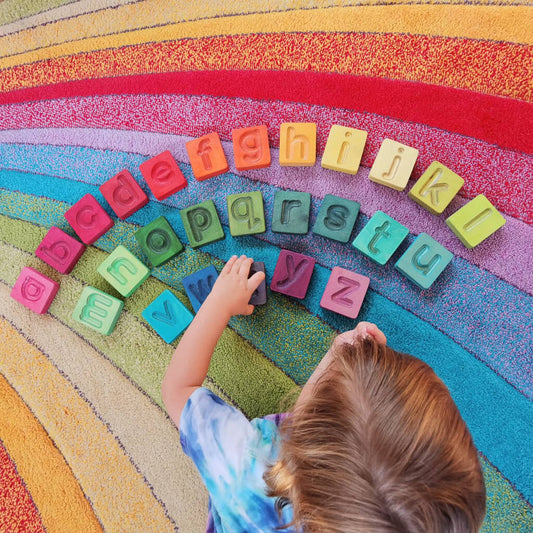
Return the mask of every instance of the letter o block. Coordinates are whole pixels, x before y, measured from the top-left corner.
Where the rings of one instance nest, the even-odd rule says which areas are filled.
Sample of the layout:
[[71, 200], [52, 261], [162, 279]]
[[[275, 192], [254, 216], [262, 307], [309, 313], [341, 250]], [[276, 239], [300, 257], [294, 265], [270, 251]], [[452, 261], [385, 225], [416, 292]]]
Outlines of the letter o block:
[[337, 266], [333, 268], [320, 303], [321, 307], [332, 311], [350, 318], [355, 319], [358, 315], [371, 280], [367, 277]]
[[84, 252], [85, 246], [81, 243], [57, 227], [52, 227], [48, 232], [37, 248], [35, 255], [47, 263], [59, 272], [65, 274], [70, 273]]
[[184, 250], [182, 243], [164, 216], [161, 216], [135, 232], [135, 236], [139, 244], [147, 256], [152, 265], [156, 267], [164, 264], [176, 255]]
[[161, 200], [165, 199], [187, 186], [187, 181], [169, 150], [158, 155], [142, 163], [139, 168], [156, 199]]
[[324, 197], [324, 199], [319, 210], [316, 221], [311, 232], [342, 243], [348, 243], [350, 239], [360, 208], [360, 203], [329, 194]]
[[266, 226], [264, 212], [263, 199], [261, 191], [255, 191], [251, 192], [227, 195], [228, 216], [231, 235], [236, 236], [264, 233], [266, 230]]
[[225, 235], [217, 213], [213, 200], [209, 200], [181, 210], [180, 215], [188, 237], [191, 247], [196, 248], [223, 239]]
[[43, 314], [47, 312], [59, 288], [59, 284], [38, 271], [30, 267], [24, 267], [21, 272], [10, 294], [11, 297], [37, 314]]
[[104, 335], [110, 335], [114, 329], [124, 305], [122, 301], [110, 295], [91, 286], [87, 286], [83, 290], [71, 317], [78, 322]]
[[148, 197], [128, 170], [123, 170], [118, 174], [102, 184], [99, 188], [102, 194], [118, 217], [123, 220], [129, 217], [148, 203]]
[[269, 145], [267, 125], [232, 130], [232, 136], [235, 164], [237, 170], [241, 171], [267, 167], [271, 165], [271, 159]]
[[66, 219], [83, 242], [88, 245], [92, 244], [109, 230], [114, 225], [113, 221], [94, 197], [90, 194], [86, 194], [68, 210], [64, 215]]
[[278, 259], [272, 279], [271, 284], [271, 290], [300, 299], [305, 297], [312, 275], [315, 263], [315, 259], [309, 256], [286, 250], [281, 250]]
[[198, 181], [202, 181], [228, 171], [229, 168], [218, 133], [213, 132], [202, 137], [189, 141], [185, 144], [194, 175]]

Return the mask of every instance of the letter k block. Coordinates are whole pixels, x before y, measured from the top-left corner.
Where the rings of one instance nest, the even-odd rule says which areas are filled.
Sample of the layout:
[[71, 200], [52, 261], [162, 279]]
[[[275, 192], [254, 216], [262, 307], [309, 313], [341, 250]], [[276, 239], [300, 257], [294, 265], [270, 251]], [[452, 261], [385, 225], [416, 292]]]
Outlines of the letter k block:
[[271, 290], [300, 299], [303, 299], [306, 295], [316, 261], [313, 257], [286, 250], [281, 250], [278, 259], [272, 279], [271, 284]]

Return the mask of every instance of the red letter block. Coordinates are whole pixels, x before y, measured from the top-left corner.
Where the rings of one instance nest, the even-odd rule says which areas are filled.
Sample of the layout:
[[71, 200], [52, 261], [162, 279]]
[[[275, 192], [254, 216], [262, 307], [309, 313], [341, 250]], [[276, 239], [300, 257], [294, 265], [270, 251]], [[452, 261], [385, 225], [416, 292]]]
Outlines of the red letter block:
[[87, 194], [69, 209], [64, 215], [66, 219], [83, 242], [89, 245], [93, 243], [110, 229], [115, 224], [98, 202], [91, 194]]
[[78, 261], [85, 250], [85, 246], [72, 237], [56, 227], [52, 227], [48, 232], [37, 248], [35, 254], [44, 261], [61, 273], [66, 274], [70, 273], [75, 265]]
[[228, 171], [229, 169], [228, 165], [218, 133], [214, 132], [199, 138], [194, 139], [186, 143], [186, 148], [195, 178], [200, 181], [210, 178]]
[[113, 210], [120, 219], [125, 219], [146, 205], [149, 201], [148, 197], [133, 177], [129, 171], [123, 170], [118, 174], [102, 184], [99, 188], [101, 192]]
[[59, 284], [31, 267], [24, 267], [21, 272], [11, 292], [11, 297], [37, 314], [42, 314], [46, 313], [52, 302], [59, 288]]
[[186, 187], [188, 183], [175, 160], [169, 151], [166, 151], [146, 161], [140, 165], [140, 170], [155, 197], [159, 200], [167, 198], [173, 194]]
[[333, 267], [331, 274], [319, 305], [324, 308], [348, 317], [354, 319], [358, 316], [362, 304], [371, 280], [367, 277], [339, 267]]
[[271, 283], [271, 290], [301, 299], [305, 297], [315, 264], [315, 259], [309, 256], [286, 250], [281, 250], [278, 259]]

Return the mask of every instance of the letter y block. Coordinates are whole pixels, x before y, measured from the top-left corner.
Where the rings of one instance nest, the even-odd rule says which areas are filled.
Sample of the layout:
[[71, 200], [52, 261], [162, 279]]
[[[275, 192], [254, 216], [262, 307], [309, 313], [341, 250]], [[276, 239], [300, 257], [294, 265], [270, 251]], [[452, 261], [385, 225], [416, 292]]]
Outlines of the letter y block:
[[271, 284], [271, 289], [276, 292], [301, 299], [305, 298], [316, 260], [312, 257], [287, 250], [281, 250], [278, 259], [272, 279]]

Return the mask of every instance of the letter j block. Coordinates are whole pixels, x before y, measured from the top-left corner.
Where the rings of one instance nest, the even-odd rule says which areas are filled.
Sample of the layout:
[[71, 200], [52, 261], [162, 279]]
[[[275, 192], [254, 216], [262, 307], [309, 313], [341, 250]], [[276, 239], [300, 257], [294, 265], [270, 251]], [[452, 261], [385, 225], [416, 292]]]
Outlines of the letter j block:
[[305, 297], [312, 275], [316, 260], [312, 257], [287, 250], [281, 250], [278, 259], [271, 282], [271, 289], [276, 292], [302, 299]]
[[114, 224], [113, 220], [109, 217], [103, 208], [91, 194], [86, 194], [68, 210], [64, 214], [66, 219], [83, 242], [88, 245], [92, 244], [109, 230]]
[[390, 139], [384, 139], [373, 164], [369, 174], [369, 179], [374, 182], [381, 184], [399, 191], [403, 191], [407, 185], [409, 179], [415, 164], [418, 157], [418, 150]]
[[337, 266], [333, 268], [320, 303], [321, 307], [332, 311], [350, 318], [355, 319], [358, 315], [371, 280], [367, 277]]
[[32, 311], [38, 314], [42, 314], [46, 313], [52, 302], [59, 288], [59, 284], [38, 271], [30, 267], [24, 267], [21, 272], [10, 294], [11, 297]]
[[110, 335], [114, 329], [124, 305], [122, 301], [110, 295], [91, 286], [87, 286], [83, 290], [72, 315], [73, 319], [82, 324], [104, 335]]

